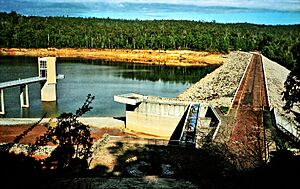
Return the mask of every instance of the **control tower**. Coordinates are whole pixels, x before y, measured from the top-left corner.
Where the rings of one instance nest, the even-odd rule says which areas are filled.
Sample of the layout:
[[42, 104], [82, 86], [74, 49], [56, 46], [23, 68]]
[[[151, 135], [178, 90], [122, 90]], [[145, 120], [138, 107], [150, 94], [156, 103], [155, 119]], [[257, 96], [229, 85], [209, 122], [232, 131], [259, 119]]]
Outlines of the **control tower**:
[[57, 84], [56, 78], [57, 80], [56, 71], [56, 57], [46, 57], [40, 58], [39, 56], [38, 61], [39, 77], [41, 78], [45, 78], [46, 80], [42, 83], [41, 88], [41, 101], [49, 102], [54, 101], [56, 101], [56, 82]]

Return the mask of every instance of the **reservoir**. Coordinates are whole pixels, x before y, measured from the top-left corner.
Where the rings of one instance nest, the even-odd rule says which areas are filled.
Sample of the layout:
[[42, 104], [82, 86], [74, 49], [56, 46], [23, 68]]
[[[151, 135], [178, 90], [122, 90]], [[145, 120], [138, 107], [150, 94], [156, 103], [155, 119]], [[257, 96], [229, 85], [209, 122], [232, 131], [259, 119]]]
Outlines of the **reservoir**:
[[[133, 92], [148, 96], [175, 97], [199, 80], [207, 74], [213, 71], [217, 67], [184, 67], [135, 64], [123, 62], [115, 62], [100, 60], [70, 59], [71, 58], [57, 58], [56, 62], [58, 74], [63, 74], [65, 78], [57, 82], [57, 102], [41, 102], [40, 97], [40, 83], [29, 84], [30, 108], [25, 108], [21, 109], [19, 97], [20, 89], [16, 87], [5, 89], [4, 93], [6, 117], [24, 117], [38, 118], [47, 113], [47, 117], [56, 117], [65, 112], [75, 113], [76, 110], [82, 106], [88, 94], [95, 96], [95, 98], [91, 105], [94, 108], [83, 116], [111, 116], [120, 117], [125, 115], [125, 106], [114, 101], [113, 96]], [[2, 82], [38, 76], [38, 72], [37, 57], [18, 57], [0, 56], [0, 82]]]

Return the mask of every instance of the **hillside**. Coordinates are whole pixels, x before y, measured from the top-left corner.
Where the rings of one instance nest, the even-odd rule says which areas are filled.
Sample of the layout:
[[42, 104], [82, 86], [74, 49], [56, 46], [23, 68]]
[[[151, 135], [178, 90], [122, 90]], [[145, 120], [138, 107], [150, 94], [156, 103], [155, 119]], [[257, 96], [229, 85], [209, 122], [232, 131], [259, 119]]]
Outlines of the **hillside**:
[[300, 42], [300, 25], [281, 25], [275, 26], [247, 24], [223, 24], [211, 22], [206, 22], [179, 20], [129, 20], [93, 18], [53, 17], [23, 16], [15, 12], [7, 13], [0, 13], [0, 48], [73, 48], [77, 49], [81, 48], [96, 49], [132, 49], [147, 50], [151, 49], [158, 50], [187, 50], [211, 52], [227, 53], [231, 51], [259, 51], [267, 57], [290, 69], [295, 65], [295, 57], [292, 53], [295, 45]]

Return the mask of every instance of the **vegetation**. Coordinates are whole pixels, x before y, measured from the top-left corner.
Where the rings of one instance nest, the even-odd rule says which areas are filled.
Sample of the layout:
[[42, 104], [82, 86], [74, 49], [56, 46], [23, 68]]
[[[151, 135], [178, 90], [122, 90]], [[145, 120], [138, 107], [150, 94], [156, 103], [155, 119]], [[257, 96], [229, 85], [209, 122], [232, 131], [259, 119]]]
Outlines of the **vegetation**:
[[87, 169], [87, 160], [92, 154], [91, 148], [93, 143], [93, 139], [90, 133], [89, 126], [83, 124], [76, 119], [92, 109], [90, 105], [94, 97], [89, 94], [85, 102], [82, 107], [77, 110], [75, 114], [69, 113], [65, 113], [61, 114], [58, 118], [57, 125], [54, 127], [49, 127], [45, 134], [37, 139], [35, 144], [31, 150], [31, 151], [35, 151], [39, 146], [44, 146], [50, 144], [57, 145], [54, 151], [52, 152], [50, 157], [46, 159], [45, 164], [45, 168], [49, 169], [54, 166], [58, 169], [64, 169], [70, 167], [74, 161], [81, 162], [85, 164], [85, 168]]
[[[298, 176], [293, 172], [299, 170], [299, 156], [295, 156], [291, 153], [278, 151], [271, 159], [270, 163], [254, 169], [249, 170], [240, 168], [241, 163], [248, 161], [247, 157], [240, 158], [233, 154], [226, 145], [209, 143], [205, 145], [200, 149], [176, 146], [163, 146], [116, 143], [108, 143], [109, 136], [104, 136], [102, 141], [95, 141], [92, 148], [92, 140], [88, 126], [80, 122], [76, 119], [92, 109], [90, 105], [94, 97], [89, 94], [86, 100], [82, 107], [77, 110], [75, 114], [69, 113], [64, 113], [58, 117], [58, 122], [56, 128], [49, 127], [45, 134], [37, 139], [37, 143], [28, 150], [29, 154], [20, 153], [16, 154], [10, 151], [11, 143], [8, 148], [3, 144], [0, 149], [0, 163], [2, 179], [3, 180], [0, 184], [1, 188], [45, 188], [130, 188], [134, 187], [139, 188], [233, 188], [262, 188], [279, 186], [286, 187], [290, 187], [290, 180], [295, 180]], [[105, 144], [108, 153], [117, 158], [113, 170], [109, 170], [106, 164], [97, 164], [93, 169], [88, 169], [88, 160], [90, 156], [104, 158], [102, 150]], [[56, 147], [49, 157], [41, 160], [37, 160], [31, 157], [31, 153], [39, 147], [53, 143]], [[34, 125], [15, 138], [13, 144], [17, 143], [29, 133], [37, 124]]]
[[300, 42], [294, 46], [294, 47], [292, 52], [297, 61], [297, 62], [292, 70], [289, 75], [285, 83], [285, 90], [283, 94], [284, 95], [283, 98], [286, 102], [285, 106], [284, 108], [288, 111], [289, 111], [293, 108], [294, 104], [299, 104], [300, 102]]
[[112, 19], [106, 18], [84, 18], [62, 17], [48, 17], [24, 16], [20, 15], [15, 12], [9, 13], [0, 13], [0, 47], [49, 48], [53, 47], [58, 48], [68, 47], [73, 48], [97, 48], [144, 49], [184, 49], [226, 53], [231, 50], [254, 51], [261, 51], [264, 55], [285, 66], [291, 69], [295, 63], [295, 58], [291, 52], [294, 45], [300, 41], [300, 25], [291, 25], [287, 26], [281, 25], [275, 26], [246, 24], [225, 24], [196, 21], [157, 20], [149, 21]]
[[[47, 179], [61, 175], [69, 176], [73, 174], [74, 168], [77, 169], [76, 175], [84, 174], [88, 168], [88, 159], [93, 153], [92, 149], [93, 141], [88, 125], [83, 124], [76, 119], [92, 109], [90, 105], [95, 98], [89, 94], [86, 99], [82, 107], [77, 110], [75, 114], [69, 113], [63, 113], [58, 118], [57, 125], [53, 127], [46, 125], [47, 129], [43, 136], [38, 137], [35, 144], [29, 145], [26, 153], [15, 154], [10, 151], [14, 145], [19, 143], [22, 139], [40, 123], [41, 119], [38, 122], [27, 129], [22, 133], [16, 137], [12, 143], [1, 145], [0, 151], [0, 155], [2, 175], [4, 175], [4, 182], [0, 183], [0, 186], [6, 188], [34, 188], [36, 187]], [[38, 161], [33, 158], [34, 152], [41, 147], [47, 145], [51, 145], [56, 147], [51, 153], [49, 157]], [[16, 178], [18, 181], [14, 182]]]
[[[36, 126], [36, 124], [17, 137], [13, 144], [8, 144], [0, 153], [1, 172], [4, 177], [3, 181], [0, 185], [6, 188], [64, 188], [74, 186], [73, 188], [80, 188], [80, 181], [61, 182], [59, 186], [55, 187], [59, 177], [50, 177], [54, 174], [66, 178], [75, 178], [89, 176], [105, 176], [112, 177], [118, 174], [122, 177], [136, 176], [131, 173], [129, 168], [133, 168], [137, 165], [141, 165], [142, 175], [137, 177], [153, 175], [160, 177], [166, 177], [170, 176], [162, 170], [170, 167], [169, 173], [173, 173], [172, 178], [189, 180], [201, 188], [248, 188], [289, 187], [298, 177], [293, 173], [299, 169], [299, 156], [294, 156], [289, 152], [278, 151], [271, 158], [271, 162], [253, 170], [240, 170], [234, 155], [225, 146], [209, 145], [202, 149], [192, 149], [188, 148], [147, 146], [135, 150], [123, 148], [122, 142], [109, 149], [112, 155], [118, 154], [116, 166], [112, 172], [108, 172], [105, 166], [101, 165], [94, 169], [95, 173], [89, 173], [87, 161], [92, 154], [92, 145], [93, 139], [90, 134], [88, 126], [81, 123], [76, 118], [91, 110], [90, 105], [94, 97], [88, 95], [86, 102], [75, 114], [65, 113], [58, 117], [58, 123], [56, 128], [49, 127], [46, 133], [38, 139], [29, 152], [33, 153], [38, 147], [51, 143], [57, 146], [49, 158], [39, 161], [25, 154], [14, 154], [9, 151], [12, 146], [17, 143]], [[268, 57], [293, 70], [286, 83], [286, 89], [284, 99], [288, 101], [286, 107], [288, 111], [295, 103], [299, 103], [299, 57], [300, 29], [299, 25], [285, 26], [274, 26], [243, 24], [224, 24], [188, 21], [138, 21], [86, 18], [44, 17], [27, 17], [13, 13], [0, 13], [0, 47], [60, 48], [64, 47], [83, 48], [113, 48], [156, 49], [184, 49], [209, 51], [226, 53], [232, 50], [240, 50], [247, 51], [258, 50]], [[83, 183], [84, 188], [93, 188], [91, 183]], [[105, 188], [118, 188], [119, 180], [114, 186], [110, 185]], [[223, 111], [228, 110], [224, 106]], [[128, 184], [127, 186], [136, 186]]]
[[298, 42], [294, 47], [292, 50], [293, 55], [296, 59], [297, 62], [288, 76], [285, 82], [285, 89], [283, 92], [283, 100], [285, 100], [285, 104], [284, 109], [285, 109], [287, 113], [293, 113], [295, 116], [295, 121], [298, 122], [297, 130], [299, 134], [300, 132], [300, 113], [296, 111], [295, 112], [294, 106], [297, 105], [299, 106], [300, 102], [300, 42]]
[[229, 107], [221, 106], [220, 108], [222, 113], [225, 114], [227, 114], [229, 110]]

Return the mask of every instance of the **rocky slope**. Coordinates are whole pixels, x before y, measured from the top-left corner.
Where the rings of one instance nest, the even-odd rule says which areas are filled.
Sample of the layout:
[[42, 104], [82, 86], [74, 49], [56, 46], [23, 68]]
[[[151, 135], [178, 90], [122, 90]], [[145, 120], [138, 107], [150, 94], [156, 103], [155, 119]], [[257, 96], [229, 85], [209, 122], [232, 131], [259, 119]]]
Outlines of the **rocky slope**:
[[[188, 101], [194, 101], [205, 102], [210, 104], [214, 106], [225, 106], [230, 107], [236, 91], [239, 85], [240, 81], [251, 58], [251, 54], [244, 52], [231, 52], [228, 57], [224, 64], [211, 73], [206, 76], [178, 96], [178, 99]], [[298, 124], [294, 121], [295, 117], [293, 113], [287, 113], [282, 109], [285, 103], [282, 99], [282, 93], [284, 90], [284, 83], [290, 71], [284, 67], [275, 62], [270, 60], [262, 55], [267, 83], [267, 87], [269, 96], [270, 105], [271, 109], [275, 107], [279, 115], [296, 124]], [[299, 106], [295, 106], [293, 110], [300, 113], [300, 110]]]
[[226, 106], [230, 106], [230, 105], [240, 81], [249, 62], [251, 58], [251, 54], [244, 52], [231, 52], [226, 60], [223, 65], [218, 68], [214, 71], [203, 78], [188, 89], [178, 96], [179, 99], [187, 101], [194, 101], [207, 102], [212, 104], [216, 106], [221, 105]]
[[[282, 99], [282, 93], [284, 90], [284, 81], [285, 83], [287, 77], [290, 72], [289, 70], [275, 62], [270, 60], [267, 58], [263, 56], [263, 60], [265, 69], [265, 75], [266, 75], [270, 104], [271, 108], [276, 108], [280, 116], [284, 117], [288, 120], [297, 124], [294, 120], [295, 118], [294, 114], [290, 113], [286, 113], [283, 109], [283, 107], [285, 103]], [[300, 112], [298, 106], [296, 106], [292, 109], [295, 111]]]

